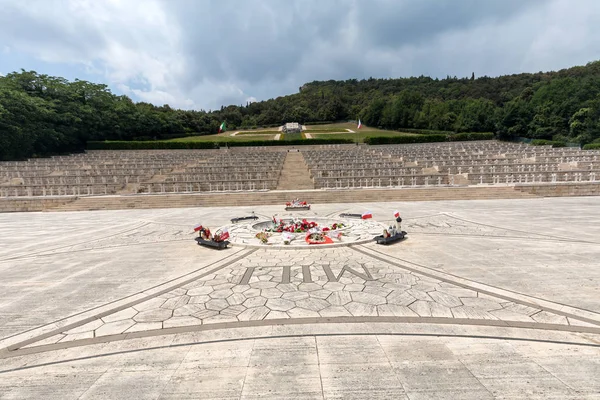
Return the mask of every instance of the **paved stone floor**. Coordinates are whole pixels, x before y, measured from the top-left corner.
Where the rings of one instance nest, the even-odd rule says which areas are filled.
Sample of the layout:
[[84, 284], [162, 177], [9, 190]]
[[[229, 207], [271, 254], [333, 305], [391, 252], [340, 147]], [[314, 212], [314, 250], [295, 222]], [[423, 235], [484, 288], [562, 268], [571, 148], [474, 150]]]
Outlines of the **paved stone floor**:
[[[214, 228], [230, 225], [229, 219], [255, 212], [263, 221], [285, 213], [282, 206], [74, 212], [0, 214], [0, 385], [0, 399], [25, 398], [87, 399], [92, 398], [397, 398], [401, 399], [460, 398], [512, 398], [600, 399], [600, 228], [600, 197], [548, 199], [318, 205], [297, 216], [336, 219], [340, 213], [372, 211], [374, 218], [336, 247], [299, 248], [253, 243], [251, 234], [244, 231], [246, 245], [218, 251], [197, 246], [191, 228], [198, 223]], [[363, 240], [378, 225], [390, 225], [394, 209], [401, 211], [408, 240], [383, 247]]]

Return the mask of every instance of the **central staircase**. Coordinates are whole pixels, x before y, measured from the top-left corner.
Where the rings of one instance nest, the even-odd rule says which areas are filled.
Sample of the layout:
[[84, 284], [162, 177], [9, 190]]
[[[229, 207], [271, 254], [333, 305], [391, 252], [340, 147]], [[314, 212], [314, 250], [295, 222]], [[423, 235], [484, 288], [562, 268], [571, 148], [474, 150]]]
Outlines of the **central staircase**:
[[301, 152], [297, 151], [292, 151], [287, 153], [280, 176], [278, 181], [277, 190], [302, 190], [313, 189], [315, 188], [314, 183], [310, 176], [310, 172]]

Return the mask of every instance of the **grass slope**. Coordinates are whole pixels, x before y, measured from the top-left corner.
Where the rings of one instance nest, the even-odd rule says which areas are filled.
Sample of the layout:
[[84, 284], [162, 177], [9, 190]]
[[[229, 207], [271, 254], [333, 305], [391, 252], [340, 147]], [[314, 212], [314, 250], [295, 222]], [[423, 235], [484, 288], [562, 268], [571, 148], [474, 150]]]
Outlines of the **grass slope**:
[[[280, 134], [281, 132], [274, 130], [269, 130], [267, 131], [239, 131], [236, 135], [236, 136], [245, 135], [247, 136], [252, 135], [273, 135]], [[231, 134], [231, 132], [228, 133]]]
[[[378, 136], [389, 137], [415, 135], [411, 133], [391, 131], [364, 126], [358, 129], [355, 123], [337, 123], [333, 124], [306, 126], [306, 130], [302, 133], [309, 133], [313, 139], [325, 139], [330, 138], [349, 139], [361, 143], [368, 137], [374, 137]], [[191, 136], [170, 140], [182, 142], [190, 141], [209, 142], [213, 141], [218, 142], [252, 141], [265, 140], [273, 140], [277, 134], [282, 134], [282, 141], [302, 139], [300, 134], [284, 134], [281, 132], [273, 130], [241, 131], [235, 136], [230, 136], [234, 131], [230, 131], [215, 135]], [[346, 131], [348, 129], [354, 131], [354, 133]]]
[[390, 132], [372, 127], [368, 127], [363, 125], [360, 130], [357, 128], [357, 124], [350, 122], [346, 123], [339, 123], [323, 125], [306, 125], [306, 132], [311, 133], [317, 133], [321, 132], [325, 133], [330, 132], [344, 132], [348, 129], [353, 131], [376, 132]]

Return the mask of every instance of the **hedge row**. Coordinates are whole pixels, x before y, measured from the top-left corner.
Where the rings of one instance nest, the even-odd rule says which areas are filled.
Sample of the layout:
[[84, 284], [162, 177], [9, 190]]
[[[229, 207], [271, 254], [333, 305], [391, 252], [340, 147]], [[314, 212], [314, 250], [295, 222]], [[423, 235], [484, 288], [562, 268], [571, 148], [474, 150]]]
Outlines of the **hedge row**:
[[555, 141], [540, 139], [535, 139], [530, 142], [531, 145], [538, 146], [542, 146], [551, 145], [553, 148], [566, 147], [566, 142], [562, 141]]
[[583, 146], [583, 150], [600, 150], [600, 143], [590, 143]]
[[409, 128], [402, 128], [397, 130], [397, 131], [401, 132], [428, 135], [434, 135], [438, 134], [447, 135], [455, 134], [456, 133], [452, 131], [432, 130], [421, 129]]
[[423, 143], [458, 141], [492, 140], [494, 137], [494, 133], [461, 133], [459, 134], [444, 134], [409, 136], [378, 137], [368, 137], [364, 139], [364, 142], [370, 145], [387, 144], [400, 144]]
[[349, 144], [355, 143], [351, 139], [333, 138], [306, 139], [300, 139], [285, 141], [263, 140], [265, 141], [241, 141], [219, 142], [204, 142], [194, 141], [195, 142], [174, 141], [91, 141], [87, 143], [87, 150], [135, 150], [158, 149], [217, 149], [221, 147], [245, 147], [268, 146], [301, 145]]
[[490, 132], [467, 132], [457, 133], [452, 131], [432, 130], [418, 129], [408, 128], [398, 129], [399, 132], [419, 134], [426, 135], [454, 135], [468, 133], [475, 133], [479, 134], [481, 133], [490, 134], [494, 134]]

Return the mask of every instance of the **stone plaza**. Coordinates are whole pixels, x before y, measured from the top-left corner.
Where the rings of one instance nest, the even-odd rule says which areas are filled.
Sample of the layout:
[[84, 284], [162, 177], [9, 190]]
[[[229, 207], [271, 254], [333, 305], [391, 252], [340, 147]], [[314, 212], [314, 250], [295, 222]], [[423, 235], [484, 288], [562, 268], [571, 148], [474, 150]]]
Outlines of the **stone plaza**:
[[[230, 399], [277, 398], [287, 399], [378, 398], [411, 399], [600, 399], [600, 218], [600, 196], [475, 200], [312, 204], [311, 210], [286, 212], [283, 204], [275, 205], [17, 213], [0, 213], [0, 399]], [[349, 232], [333, 245], [282, 244], [274, 239], [265, 246], [253, 237], [261, 222], [293, 216], [325, 222], [344, 221]], [[215, 230], [226, 226], [232, 235], [230, 248], [217, 250], [196, 245], [193, 227], [200, 223]], [[393, 210], [400, 210], [408, 239], [388, 246], [376, 245], [371, 238], [393, 222]], [[374, 215], [370, 220], [346, 220], [340, 213], [361, 213], [368, 210]], [[315, 172], [315, 182], [324, 187], [340, 180]], [[322, 162], [317, 153], [305, 154], [312, 171]], [[233, 223], [229, 220], [255, 212], [258, 221]], [[484, 181], [499, 174], [483, 172]]]

